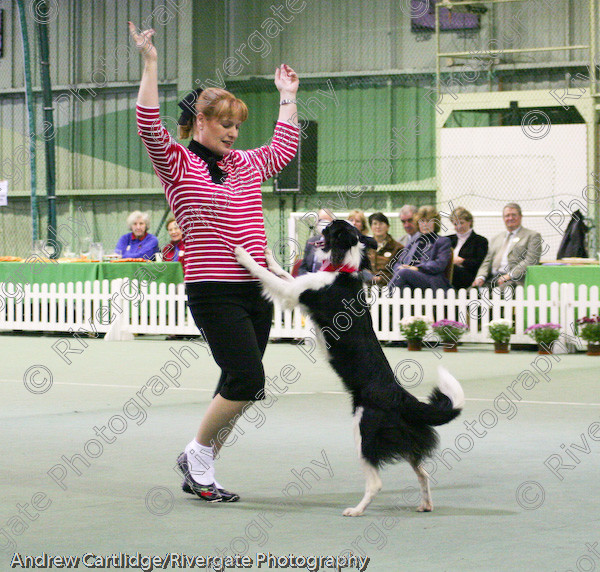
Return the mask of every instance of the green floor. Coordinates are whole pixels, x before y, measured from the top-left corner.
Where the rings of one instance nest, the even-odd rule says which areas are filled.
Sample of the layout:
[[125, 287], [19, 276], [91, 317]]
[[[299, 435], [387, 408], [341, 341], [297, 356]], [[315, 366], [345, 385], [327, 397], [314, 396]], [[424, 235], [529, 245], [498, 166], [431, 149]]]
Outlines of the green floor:
[[[204, 347], [188, 342], [139, 339], [128, 343], [70, 339], [72, 353], [61, 356], [51, 348], [70, 349], [60, 337], [0, 336], [0, 341], [0, 376], [2, 484], [0, 515], [0, 570], [10, 570], [11, 555], [109, 555], [120, 552], [163, 556], [169, 552], [209, 556], [245, 553], [256, 563], [257, 553], [304, 556], [354, 554], [369, 557], [368, 571], [565, 570], [600, 570], [600, 551], [598, 475], [600, 444], [600, 359], [582, 354], [540, 358], [532, 351], [495, 355], [488, 346], [463, 346], [457, 354], [414, 353], [402, 348], [385, 348], [392, 365], [408, 380], [415, 376], [413, 393], [424, 398], [435, 382], [437, 365], [442, 362], [462, 383], [468, 400], [461, 418], [440, 429], [442, 456], [430, 462], [434, 511], [428, 514], [415, 513], [417, 480], [405, 463], [383, 470], [384, 489], [362, 518], [343, 518], [342, 510], [360, 501], [364, 484], [354, 451], [349, 402], [334, 374], [319, 355], [311, 359], [294, 344], [270, 344], [264, 366], [271, 380], [271, 398], [241, 419], [217, 466], [219, 482], [242, 495], [241, 503], [211, 506], [181, 492], [173, 467], [177, 455], [194, 434], [219, 371]], [[164, 371], [179, 377], [166, 392], [157, 375], [166, 381]], [[551, 464], [562, 460], [563, 468], [552, 472], [544, 463], [552, 454]], [[169, 350], [182, 352], [183, 363]]]

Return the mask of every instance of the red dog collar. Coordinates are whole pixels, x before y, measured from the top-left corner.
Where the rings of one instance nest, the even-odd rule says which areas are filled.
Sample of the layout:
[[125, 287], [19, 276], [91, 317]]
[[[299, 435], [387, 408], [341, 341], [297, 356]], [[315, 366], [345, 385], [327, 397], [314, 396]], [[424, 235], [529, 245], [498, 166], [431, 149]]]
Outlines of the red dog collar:
[[338, 272], [351, 273], [359, 271], [357, 268], [347, 265], [335, 266], [329, 261], [325, 261], [320, 269], [321, 271], [334, 272]]

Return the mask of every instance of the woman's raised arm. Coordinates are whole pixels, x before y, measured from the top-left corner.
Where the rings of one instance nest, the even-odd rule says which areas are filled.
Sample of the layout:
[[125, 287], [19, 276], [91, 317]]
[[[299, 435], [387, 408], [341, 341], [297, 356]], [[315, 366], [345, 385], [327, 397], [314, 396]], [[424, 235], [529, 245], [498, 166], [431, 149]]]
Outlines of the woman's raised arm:
[[280, 102], [291, 102], [289, 103], [284, 103], [280, 107], [278, 121], [283, 122], [291, 122], [294, 126], [298, 126], [296, 99], [296, 95], [299, 87], [299, 80], [297, 75], [291, 67], [286, 64], [283, 64], [275, 70], [275, 84], [280, 93]]
[[144, 67], [137, 101], [139, 105], [147, 107], [159, 107], [157, 67], [157, 51], [151, 39], [155, 32], [153, 29], [143, 31], [139, 31], [133, 23], [129, 21], [129, 28], [130, 34], [134, 42], [144, 59]]

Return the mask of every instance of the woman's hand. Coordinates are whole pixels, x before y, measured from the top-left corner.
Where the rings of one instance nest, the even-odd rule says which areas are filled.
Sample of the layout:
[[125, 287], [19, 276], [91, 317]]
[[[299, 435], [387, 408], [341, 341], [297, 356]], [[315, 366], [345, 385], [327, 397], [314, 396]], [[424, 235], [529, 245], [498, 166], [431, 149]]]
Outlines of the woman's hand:
[[280, 94], [291, 98], [295, 98], [299, 85], [299, 78], [292, 68], [286, 64], [283, 64], [275, 70], [275, 84]]
[[402, 268], [409, 269], [414, 271], [418, 271], [418, 267], [410, 265], [407, 265], [405, 264], [401, 266]]
[[138, 31], [137, 27], [132, 22], [128, 22], [130, 34], [136, 46], [144, 58], [145, 61], [157, 61], [157, 52], [156, 48], [152, 43], [151, 39], [155, 32], [154, 28], [143, 31]]
[[465, 259], [464, 258], [457, 255], [454, 255], [454, 258], [453, 263], [458, 266], [461, 266]]

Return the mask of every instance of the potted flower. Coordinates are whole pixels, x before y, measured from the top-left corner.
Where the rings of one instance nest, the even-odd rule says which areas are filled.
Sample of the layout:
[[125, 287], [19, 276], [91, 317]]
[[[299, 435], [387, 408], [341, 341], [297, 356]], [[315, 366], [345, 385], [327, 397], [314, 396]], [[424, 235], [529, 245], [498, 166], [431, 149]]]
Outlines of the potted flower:
[[551, 345], [559, 338], [560, 334], [561, 325], [552, 323], [544, 323], [542, 324], [535, 324], [526, 329], [525, 333], [535, 340], [538, 345], [538, 354], [552, 354], [552, 349]]
[[443, 343], [443, 351], [448, 352], [457, 352], [457, 344], [460, 337], [468, 330], [468, 326], [464, 323], [446, 319], [443, 319], [436, 322], [432, 325], [432, 329], [440, 338]]
[[489, 334], [494, 342], [495, 349], [495, 353], [509, 353], [509, 342], [511, 334], [514, 332], [512, 322], [506, 319], [497, 319], [489, 322], [488, 327]]
[[420, 351], [422, 347], [422, 342], [432, 321], [424, 316], [413, 316], [404, 318], [400, 322], [400, 329], [404, 336], [406, 337], [409, 351]]
[[600, 355], [600, 316], [596, 315], [591, 317], [583, 317], [577, 320], [577, 328], [579, 336], [588, 342], [588, 348], [587, 355], [591, 355], [596, 356]]

